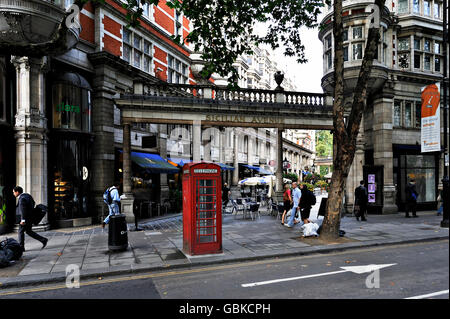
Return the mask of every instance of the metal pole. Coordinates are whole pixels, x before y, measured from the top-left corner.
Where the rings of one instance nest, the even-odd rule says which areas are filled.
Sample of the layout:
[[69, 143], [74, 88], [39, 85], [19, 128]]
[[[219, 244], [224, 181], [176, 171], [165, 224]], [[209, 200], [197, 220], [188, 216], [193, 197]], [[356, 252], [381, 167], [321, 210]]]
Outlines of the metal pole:
[[444, 61], [443, 65], [444, 69], [443, 76], [443, 83], [442, 87], [443, 95], [443, 103], [444, 111], [443, 115], [444, 117], [443, 121], [444, 127], [444, 152], [443, 183], [443, 192], [442, 196], [443, 204], [443, 219], [441, 222], [441, 227], [449, 228], [450, 194], [449, 179], [448, 168], [449, 170], [448, 137], [448, 103], [447, 99], [448, 79], [448, 51], [447, 47], [448, 43], [448, 4], [447, 0], [443, 0], [443, 49]]

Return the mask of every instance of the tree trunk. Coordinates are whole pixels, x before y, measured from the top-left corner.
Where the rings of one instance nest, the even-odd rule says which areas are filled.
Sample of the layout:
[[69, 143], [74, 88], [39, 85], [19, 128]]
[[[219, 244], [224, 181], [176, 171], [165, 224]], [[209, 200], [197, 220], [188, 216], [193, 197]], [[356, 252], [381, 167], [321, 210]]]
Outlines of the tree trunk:
[[375, 3], [378, 7], [380, 16], [372, 19], [365, 48], [364, 55], [356, 87], [355, 86], [351, 113], [346, 123], [344, 120], [344, 69], [342, 35], [343, 31], [342, 14], [342, 0], [334, 0], [334, 10], [333, 33], [335, 40], [334, 74], [335, 84], [333, 111], [333, 118], [334, 134], [333, 143], [334, 147], [333, 158], [333, 163], [334, 169], [327, 202], [325, 216], [320, 237], [326, 240], [332, 240], [339, 237], [340, 219], [340, 215], [345, 184], [354, 156], [356, 148], [356, 139], [359, 132], [360, 124], [363, 112], [366, 105], [368, 82], [379, 39], [379, 25], [373, 21], [378, 21], [384, 8], [385, 0], [376, 0]]

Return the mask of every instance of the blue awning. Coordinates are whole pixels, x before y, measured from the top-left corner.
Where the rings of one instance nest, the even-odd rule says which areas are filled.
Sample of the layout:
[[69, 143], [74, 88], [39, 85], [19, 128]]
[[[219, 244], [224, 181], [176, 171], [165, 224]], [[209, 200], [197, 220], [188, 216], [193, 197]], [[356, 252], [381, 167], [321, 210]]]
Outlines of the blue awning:
[[243, 166], [253, 170], [257, 171], [261, 174], [267, 175], [271, 175], [273, 174], [272, 172], [265, 169], [261, 167], [258, 167], [250, 165], [243, 165]]
[[231, 166], [221, 163], [217, 163], [221, 168], [221, 170], [234, 170], [235, 168]]
[[156, 173], [171, 174], [178, 173], [180, 169], [173, 165], [167, 162], [167, 161], [157, 154], [153, 154], [137, 152], [131, 152], [131, 160], [138, 165], [151, 173]]
[[249, 165], [243, 165], [243, 166], [253, 170], [259, 171], [259, 167], [257, 167]]
[[176, 157], [170, 157], [169, 160], [177, 164], [181, 167], [182, 167], [187, 163], [193, 162], [189, 159]]

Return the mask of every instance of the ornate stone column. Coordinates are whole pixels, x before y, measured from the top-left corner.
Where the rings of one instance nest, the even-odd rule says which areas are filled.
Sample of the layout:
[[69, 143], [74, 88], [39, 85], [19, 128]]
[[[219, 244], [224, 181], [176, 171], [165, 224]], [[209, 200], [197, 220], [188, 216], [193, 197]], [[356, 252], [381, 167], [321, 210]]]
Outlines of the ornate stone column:
[[283, 191], [283, 179], [282, 175], [283, 171], [283, 163], [282, 165], [283, 159], [283, 146], [282, 137], [283, 129], [278, 128], [277, 131], [277, 142], [276, 146], [277, 150], [276, 165], [277, 165], [276, 176], [276, 186], [275, 188], [277, 193]]
[[124, 123], [123, 126], [123, 193], [121, 197], [121, 212], [126, 216], [125, 218], [127, 223], [134, 223], [135, 219], [134, 217], [133, 210], [134, 197], [132, 193], [132, 184], [131, 177], [132, 173], [131, 152], [131, 123]]
[[100, 222], [108, 215], [108, 208], [103, 201], [103, 194], [106, 188], [111, 186], [114, 181], [114, 163], [115, 159], [114, 146], [114, 103], [113, 99], [116, 92], [115, 90], [117, 78], [116, 72], [112, 66], [108, 64], [108, 60], [99, 58], [91, 59], [94, 66], [95, 73], [93, 78], [92, 115], [92, 131], [95, 137], [92, 147], [91, 174], [91, 194], [93, 197], [93, 210], [92, 215], [94, 224]]
[[375, 96], [373, 104], [373, 123], [374, 149], [374, 165], [383, 165], [384, 169], [383, 178], [384, 178], [383, 193], [383, 214], [397, 213], [398, 209], [395, 201], [396, 195], [396, 191], [393, 179], [393, 158], [392, 137], [393, 133], [392, 114], [392, 108], [394, 95], [391, 89], [386, 88], [383, 92], [383, 96]]
[[233, 184], [234, 186], [238, 185], [239, 179], [239, 171], [238, 156], [239, 152], [238, 145], [238, 135], [236, 131], [238, 130], [234, 129], [233, 132], [233, 137], [234, 141], [233, 145], [234, 149], [233, 156], [234, 154], [233, 161], [234, 167], [235, 169], [233, 171]]
[[[16, 184], [22, 187], [26, 193], [32, 194], [36, 204], [41, 204], [48, 205], [47, 150], [48, 141], [47, 130], [47, 119], [45, 116], [45, 74], [48, 70], [47, 57], [35, 58], [13, 56], [11, 60], [16, 69], [17, 112], [15, 118], [16, 160], [17, 158], [16, 171]], [[40, 223], [40, 228], [44, 230], [49, 229], [48, 218], [46, 215]]]
[[201, 139], [203, 147], [204, 154], [203, 155], [203, 160], [207, 162], [211, 162], [212, 161], [211, 154], [212, 147], [211, 142], [211, 129], [209, 128], [207, 128], [201, 131]]
[[[161, 157], [163, 158], [167, 158], [167, 141], [169, 135], [170, 137], [170, 132], [168, 132], [168, 129], [167, 124], [160, 124], [159, 127], [158, 140], [159, 152]], [[165, 199], [169, 199], [169, 190], [167, 174], [160, 174], [160, 203], [163, 204]]]
[[201, 122], [199, 121], [193, 121], [193, 144], [192, 142], [193, 148], [193, 162], [200, 162], [201, 160], [200, 148], [201, 144]]

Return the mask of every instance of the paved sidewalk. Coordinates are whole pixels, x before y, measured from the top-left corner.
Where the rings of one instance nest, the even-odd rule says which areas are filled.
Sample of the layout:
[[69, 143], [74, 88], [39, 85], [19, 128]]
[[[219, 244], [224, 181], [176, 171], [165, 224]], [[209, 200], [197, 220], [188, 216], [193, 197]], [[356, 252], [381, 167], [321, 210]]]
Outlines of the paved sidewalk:
[[[112, 253], [108, 252], [108, 231], [98, 226], [92, 226], [79, 229], [59, 229], [40, 233], [49, 239], [47, 247], [41, 251], [41, 244], [31, 238], [26, 238], [26, 252], [17, 264], [0, 270], [0, 288], [66, 280], [66, 266], [75, 264], [79, 266], [81, 279], [86, 278], [174, 268], [246, 260], [318, 253], [382, 245], [441, 239], [448, 239], [449, 229], [440, 227], [441, 216], [436, 216], [436, 212], [418, 212], [419, 218], [404, 219], [404, 213], [389, 215], [368, 215], [368, 222], [357, 222], [354, 217], [342, 217], [341, 229], [346, 231], [346, 235], [337, 243], [324, 245], [317, 239], [301, 239], [302, 232], [300, 226], [289, 228], [285, 227], [274, 217], [266, 215], [262, 209], [262, 216], [254, 220], [249, 219], [243, 220], [241, 216], [224, 215], [223, 224], [223, 254], [189, 257], [182, 252], [183, 238], [182, 215], [178, 214], [155, 220], [142, 221], [139, 224], [143, 231], [132, 231], [135, 224], [129, 224], [129, 246], [126, 251]], [[311, 219], [316, 220], [320, 198], [312, 211]], [[17, 237], [17, 234], [0, 235], [0, 241], [6, 237]]]

